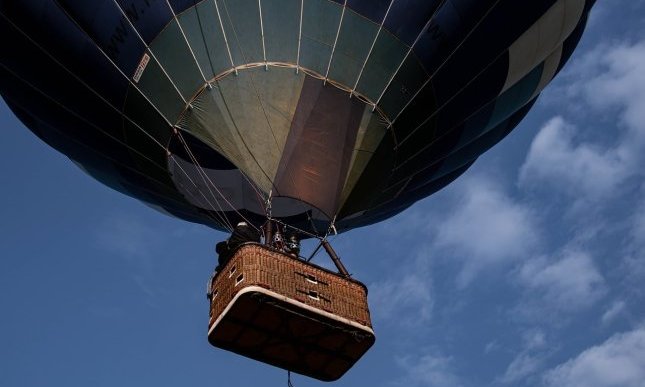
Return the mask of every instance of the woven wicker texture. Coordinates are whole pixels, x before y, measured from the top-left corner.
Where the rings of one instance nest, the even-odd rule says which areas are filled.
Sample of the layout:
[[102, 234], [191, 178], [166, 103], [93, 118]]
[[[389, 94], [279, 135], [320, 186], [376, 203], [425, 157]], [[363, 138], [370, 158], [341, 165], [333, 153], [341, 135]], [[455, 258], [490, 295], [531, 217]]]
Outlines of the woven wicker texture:
[[361, 283], [341, 276], [320, 267], [289, 256], [258, 244], [246, 244], [239, 248], [231, 259], [213, 279], [211, 307], [209, 326], [211, 326], [239, 291], [250, 286], [259, 286], [310, 306], [358, 323], [371, 328], [371, 322], [367, 302], [367, 288]]

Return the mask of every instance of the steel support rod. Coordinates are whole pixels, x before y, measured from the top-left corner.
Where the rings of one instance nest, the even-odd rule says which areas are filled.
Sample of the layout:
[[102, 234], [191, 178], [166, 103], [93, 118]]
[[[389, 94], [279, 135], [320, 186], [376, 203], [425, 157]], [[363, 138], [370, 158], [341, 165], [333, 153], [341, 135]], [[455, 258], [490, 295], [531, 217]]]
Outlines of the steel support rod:
[[340, 274], [347, 278], [351, 276], [342, 263], [340, 259], [329, 243], [326, 239], [323, 239], [321, 243], [324, 248], [330, 257], [337, 268]]
[[268, 220], [265, 224], [264, 228], [265, 236], [265, 245], [269, 246], [272, 244], [273, 240], [273, 229], [272, 224], [274, 223], [270, 220]]

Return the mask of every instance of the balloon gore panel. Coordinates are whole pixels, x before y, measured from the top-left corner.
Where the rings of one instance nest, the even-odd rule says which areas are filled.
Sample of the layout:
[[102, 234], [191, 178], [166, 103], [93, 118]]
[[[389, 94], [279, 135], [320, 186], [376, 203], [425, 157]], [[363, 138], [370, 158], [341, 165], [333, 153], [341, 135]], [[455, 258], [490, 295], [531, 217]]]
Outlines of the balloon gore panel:
[[31, 131], [102, 183], [168, 214], [223, 230], [243, 218], [258, 226], [270, 215], [312, 234], [324, 234], [333, 221], [339, 232], [385, 220], [452, 182], [517, 126], [543, 90], [569, 59], [582, 34], [594, 0], [346, 0], [208, 0], [95, 0], [26, 0], [0, 3], [0, 93], [13, 111]]

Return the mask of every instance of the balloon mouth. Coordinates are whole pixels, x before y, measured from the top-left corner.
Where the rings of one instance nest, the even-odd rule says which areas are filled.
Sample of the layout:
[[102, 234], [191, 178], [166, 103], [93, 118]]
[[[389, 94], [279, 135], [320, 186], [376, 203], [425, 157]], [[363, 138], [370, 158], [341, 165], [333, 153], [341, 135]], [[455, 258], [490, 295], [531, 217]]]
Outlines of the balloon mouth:
[[[312, 222], [324, 223], [321, 229], [326, 230], [334, 217], [343, 207], [365, 166], [387, 132], [387, 121], [370, 100], [349, 87], [308, 69], [291, 63], [266, 62], [245, 64], [215, 76], [213, 85], [202, 88], [189, 102], [190, 107], [181, 114], [175, 125], [175, 134], [170, 141], [169, 168], [178, 190], [193, 205], [201, 209], [223, 213], [231, 211], [247, 212], [258, 217], [267, 216], [266, 199], [272, 195], [271, 217], [286, 221], [308, 224]], [[272, 71], [264, 71], [264, 66], [273, 66]], [[182, 175], [182, 170], [188, 171], [189, 179]], [[206, 198], [212, 190], [214, 198]], [[313, 232], [313, 226], [306, 227]]]
[[274, 196], [271, 201], [271, 215], [275, 218], [288, 218], [300, 216], [304, 214], [311, 220], [323, 222], [329, 224], [334, 217], [326, 213], [312, 204], [300, 199], [287, 196]]
[[[195, 160], [186, 160], [187, 154], [171, 154], [168, 158], [168, 169], [173, 182], [177, 189], [190, 204], [203, 210], [214, 213], [218, 213], [227, 218], [251, 216], [250, 221], [259, 226], [268, 215], [266, 201], [269, 195], [259, 190], [238, 168], [230, 169], [228, 163], [224, 163], [219, 170], [213, 162], [208, 166], [195, 164]], [[287, 196], [276, 195], [271, 198], [270, 214], [274, 218], [317, 235], [325, 232], [333, 217], [315, 206], [301, 199]]]

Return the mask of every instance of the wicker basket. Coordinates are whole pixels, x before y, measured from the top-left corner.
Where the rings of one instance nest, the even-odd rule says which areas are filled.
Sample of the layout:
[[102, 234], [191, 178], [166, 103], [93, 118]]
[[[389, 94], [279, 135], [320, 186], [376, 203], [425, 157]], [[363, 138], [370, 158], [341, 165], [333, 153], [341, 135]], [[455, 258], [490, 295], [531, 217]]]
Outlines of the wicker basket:
[[211, 284], [211, 304], [208, 339], [212, 345], [282, 368], [321, 380], [330, 381], [340, 378], [371, 346], [375, 341], [368, 308], [366, 287], [361, 283], [258, 244], [246, 244], [241, 247], [214, 278]]

